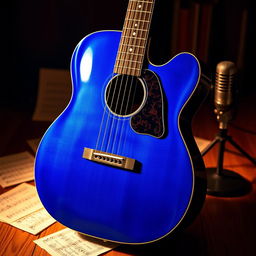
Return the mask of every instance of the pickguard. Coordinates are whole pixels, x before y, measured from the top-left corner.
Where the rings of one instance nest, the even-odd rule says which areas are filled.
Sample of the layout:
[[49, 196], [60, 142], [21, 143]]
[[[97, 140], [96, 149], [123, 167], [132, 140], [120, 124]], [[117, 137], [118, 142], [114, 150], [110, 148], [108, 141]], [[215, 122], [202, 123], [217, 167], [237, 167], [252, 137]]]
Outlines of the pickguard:
[[145, 82], [148, 91], [147, 98], [144, 106], [138, 114], [134, 115], [131, 119], [131, 126], [137, 133], [150, 135], [155, 137], [160, 138], [164, 135], [165, 131], [164, 118], [164, 99], [162, 90], [160, 82], [158, 78], [155, 73], [149, 70], [145, 70], [142, 77]]

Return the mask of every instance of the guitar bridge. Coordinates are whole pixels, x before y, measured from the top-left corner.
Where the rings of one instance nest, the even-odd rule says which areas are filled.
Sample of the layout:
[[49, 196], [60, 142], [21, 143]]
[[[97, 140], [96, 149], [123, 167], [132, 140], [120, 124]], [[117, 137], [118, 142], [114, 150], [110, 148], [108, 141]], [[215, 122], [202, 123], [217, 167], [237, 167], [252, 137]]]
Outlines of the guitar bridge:
[[104, 164], [129, 170], [135, 171], [135, 165], [136, 167], [138, 162], [134, 159], [118, 155], [110, 153], [105, 152], [98, 150], [87, 148], [85, 146], [83, 153], [83, 158], [96, 162]]

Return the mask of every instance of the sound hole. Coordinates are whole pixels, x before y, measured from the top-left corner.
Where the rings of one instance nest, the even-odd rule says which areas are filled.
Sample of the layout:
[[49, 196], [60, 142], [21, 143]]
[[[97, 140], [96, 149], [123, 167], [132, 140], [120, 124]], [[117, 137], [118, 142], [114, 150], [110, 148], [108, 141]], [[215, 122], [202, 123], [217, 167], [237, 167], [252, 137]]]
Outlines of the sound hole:
[[107, 86], [105, 94], [105, 99], [107, 106], [112, 113], [119, 116], [130, 116], [138, 113], [143, 106], [146, 96], [146, 90], [142, 80], [137, 77], [126, 75], [118, 75], [111, 80]]

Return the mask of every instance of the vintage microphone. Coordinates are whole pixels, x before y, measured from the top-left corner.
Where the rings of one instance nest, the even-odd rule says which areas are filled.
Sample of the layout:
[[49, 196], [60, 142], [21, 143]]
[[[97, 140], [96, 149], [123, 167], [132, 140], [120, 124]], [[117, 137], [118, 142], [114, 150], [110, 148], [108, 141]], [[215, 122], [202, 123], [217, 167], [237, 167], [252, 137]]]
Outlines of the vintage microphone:
[[237, 72], [236, 67], [234, 63], [229, 61], [223, 61], [217, 64], [216, 71], [215, 85], [214, 100], [215, 109], [214, 111], [217, 116], [217, 120], [219, 121], [219, 129], [227, 129], [227, 125], [230, 120], [233, 119], [234, 111], [233, 104], [234, 106], [234, 98], [233, 100], [235, 89], [235, 83], [234, 85], [236, 73]]
[[250, 191], [251, 186], [249, 182], [237, 173], [229, 170], [223, 169], [223, 164], [226, 140], [228, 141], [254, 164], [256, 165], [256, 160], [253, 158], [238, 145], [228, 134], [228, 122], [234, 118], [235, 107], [236, 76], [237, 70], [235, 64], [229, 61], [221, 61], [216, 67], [215, 89], [214, 94], [214, 103], [215, 107], [214, 112], [217, 116], [217, 120], [219, 123], [219, 132], [214, 139], [202, 152], [202, 157], [217, 143], [219, 143], [218, 160], [216, 168], [207, 168], [207, 193], [216, 196], [238, 196], [243, 195]]

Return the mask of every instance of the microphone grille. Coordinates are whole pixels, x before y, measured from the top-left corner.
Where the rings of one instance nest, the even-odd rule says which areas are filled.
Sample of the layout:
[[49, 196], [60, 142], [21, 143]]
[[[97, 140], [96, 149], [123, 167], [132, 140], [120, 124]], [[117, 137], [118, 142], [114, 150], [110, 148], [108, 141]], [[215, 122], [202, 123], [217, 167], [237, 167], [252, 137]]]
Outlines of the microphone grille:
[[216, 78], [215, 76], [216, 82], [216, 83], [218, 86], [218, 90], [222, 92], [224, 92], [231, 91], [232, 89], [233, 83], [234, 85], [235, 74], [231, 75], [229, 75], [218, 73], [216, 71]]
[[233, 88], [235, 77], [237, 71], [236, 67], [234, 63], [230, 61], [223, 61], [219, 63], [218, 64], [216, 68], [216, 75], [215, 82], [216, 86], [215, 91], [215, 105], [218, 110], [226, 111], [230, 106], [232, 104], [233, 98], [232, 93], [233, 95]]

